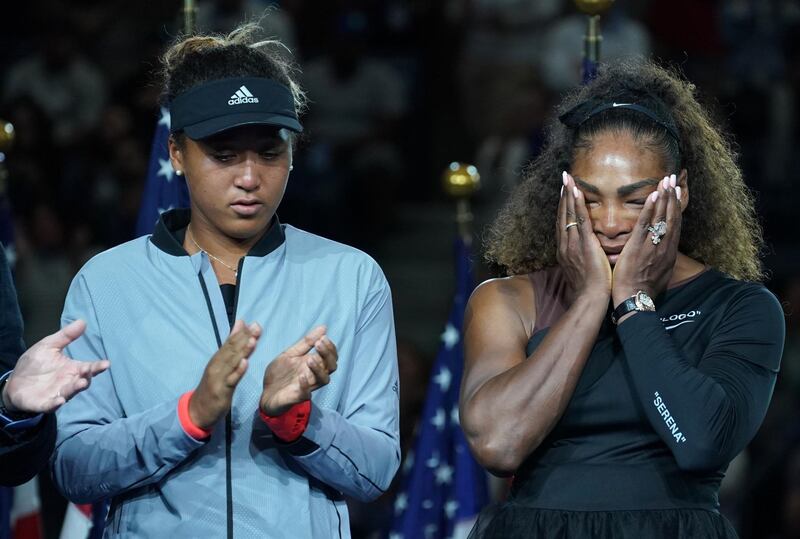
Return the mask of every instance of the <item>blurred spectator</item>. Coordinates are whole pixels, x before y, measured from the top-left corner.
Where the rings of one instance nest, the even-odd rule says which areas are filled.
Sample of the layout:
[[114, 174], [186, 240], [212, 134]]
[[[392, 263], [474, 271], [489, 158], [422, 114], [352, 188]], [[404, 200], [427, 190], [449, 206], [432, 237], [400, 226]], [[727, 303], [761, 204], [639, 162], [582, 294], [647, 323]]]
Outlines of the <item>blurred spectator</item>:
[[10, 68], [3, 84], [3, 98], [5, 102], [27, 96], [44, 111], [53, 124], [54, 141], [63, 148], [76, 144], [98, 124], [107, 94], [106, 82], [102, 73], [78, 51], [75, 36], [67, 29], [60, 27], [52, 30], [44, 38], [43, 48], [40, 52], [24, 59]]
[[101, 245], [112, 246], [128, 240], [133, 236], [135, 224], [147, 169], [147, 156], [142, 141], [138, 140], [133, 130], [134, 120], [129, 109], [118, 104], [114, 104], [104, 109], [102, 127], [98, 132], [98, 141], [90, 148], [91, 154], [90, 161], [93, 165], [90, 172], [92, 184], [89, 195], [85, 197], [90, 207], [86, 220], [95, 232], [93, 240]]
[[561, 11], [563, 2], [559, 0], [532, 1], [528, 0], [474, 0], [464, 3], [463, 43], [460, 61], [459, 88], [461, 92], [462, 114], [476, 142], [505, 131], [507, 121], [520, 111], [520, 100], [537, 93], [538, 77], [534, 71], [542, 58], [543, 36], [546, 29]]
[[24, 320], [24, 340], [33, 343], [60, 329], [60, 319], [67, 290], [77, 268], [70, 261], [64, 222], [53, 204], [34, 200], [30, 215], [23, 226], [19, 226], [17, 246], [17, 261], [15, 277], [20, 306]]
[[[754, 188], [758, 190], [767, 189], [776, 195], [765, 200], [774, 225], [776, 216], [791, 216], [794, 210], [792, 203], [787, 203], [797, 188], [785, 180], [792, 170], [792, 155], [795, 141], [797, 97], [787, 73], [789, 65], [788, 42], [795, 38], [791, 32], [800, 23], [800, 7], [797, 3], [780, 0], [734, 0], [723, 4], [720, 11], [719, 25], [726, 51], [727, 76], [721, 93], [725, 100], [736, 105], [732, 117], [732, 127], [742, 148], [742, 165]], [[783, 232], [782, 226], [773, 226], [774, 232]]]
[[226, 34], [233, 30], [246, 20], [258, 20], [263, 30], [261, 39], [277, 39], [290, 50], [293, 54], [297, 54], [294, 23], [289, 13], [280, 9], [281, 0], [199, 0], [197, 7], [197, 27], [199, 31]]
[[786, 480], [785, 491], [781, 508], [780, 522], [781, 526], [781, 531], [777, 538], [784, 539], [800, 539], [800, 446], [798, 446], [790, 456], [785, 467], [786, 471], [785, 476]]
[[[304, 69], [304, 85], [311, 103], [304, 121], [311, 144], [300, 157], [305, 160], [306, 174], [327, 176], [340, 196], [327, 201], [328, 206], [335, 209], [337, 220], [328, 222], [330, 226], [347, 225], [341, 232], [347, 240], [365, 248], [383, 233], [391, 219], [398, 184], [406, 171], [399, 147], [400, 123], [408, 108], [403, 80], [391, 65], [366, 53], [366, 17], [361, 11], [345, 11], [336, 21], [335, 35], [327, 53], [307, 63]], [[341, 209], [346, 205], [349, 211], [343, 215]]]
[[53, 140], [53, 127], [50, 119], [42, 108], [29, 96], [23, 96], [6, 103], [4, 117], [15, 126], [15, 141], [9, 153], [8, 166], [10, 186], [9, 195], [16, 214], [24, 211], [29, 205], [28, 201], [33, 200], [42, 195], [54, 196], [60, 192], [59, 167], [61, 156]]
[[737, 530], [742, 539], [779, 539], [798, 536], [785, 535], [784, 523], [792, 516], [784, 513], [791, 501], [792, 489], [797, 489], [797, 485], [792, 486], [791, 468], [795, 453], [800, 452], [800, 275], [789, 275], [780, 283], [775, 283], [774, 288], [783, 305], [787, 316], [786, 337], [780, 372], [769, 409], [758, 433], [746, 450], [750, 461], [746, 482], [742, 485], [739, 526]]
[[449, 12], [451, 17], [461, 17], [463, 41], [459, 62], [458, 87], [461, 94], [461, 117], [469, 132], [474, 152], [473, 162], [480, 172], [482, 186], [476, 198], [476, 222], [479, 229], [490, 222], [506, 195], [521, 180], [523, 167], [538, 153], [544, 120], [552, 100], [539, 72], [546, 30], [562, 12], [564, 3], [560, 0], [534, 2], [527, 0], [472, 0], [459, 3], [450, 2]]
[[[587, 16], [575, 13], [558, 20], [549, 27], [541, 50], [542, 72], [546, 84], [552, 91], [561, 92], [568, 90], [580, 84], [582, 71], [583, 39], [587, 25]], [[601, 18], [602, 43], [601, 48], [601, 61], [613, 61], [622, 59], [647, 57], [651, 51], [651, 40], [649, 32], [643, 23], [629, 15], [627, 3], [619, 1]]]

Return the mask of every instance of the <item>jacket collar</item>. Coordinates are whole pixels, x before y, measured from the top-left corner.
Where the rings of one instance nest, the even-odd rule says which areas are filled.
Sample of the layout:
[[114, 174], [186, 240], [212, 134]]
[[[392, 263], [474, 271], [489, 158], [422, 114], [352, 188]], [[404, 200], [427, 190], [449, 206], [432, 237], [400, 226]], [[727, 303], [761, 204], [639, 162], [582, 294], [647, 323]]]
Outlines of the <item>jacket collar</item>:
[[[150, 240], [157, 248], [173, 256], [189, 256], [183, 246], [186, 229], [191, 219], [191, 213], [189, 209], [174, 209], [161, 213]], [[284, 243], [285, 237], [283, 229], [276, 214], [272, 220], [267, 231], [257, 243], [248, 251], [247, 256], [266, 256]]]

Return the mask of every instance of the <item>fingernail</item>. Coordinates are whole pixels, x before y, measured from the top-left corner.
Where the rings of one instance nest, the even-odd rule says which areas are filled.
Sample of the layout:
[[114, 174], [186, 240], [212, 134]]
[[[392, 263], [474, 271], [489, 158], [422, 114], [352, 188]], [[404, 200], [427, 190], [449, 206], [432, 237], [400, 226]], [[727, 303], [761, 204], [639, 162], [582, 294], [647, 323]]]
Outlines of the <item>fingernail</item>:
[[562, 185], [560, 192], [560, 197], [563, 197], [564, 186]]
[[579, 189], [577, 187], [573, 186], [573, 191], [575, 198], [578, 198], [579, 194]]
[[675, 174], [672, 174], [670, 178], [670, 183], [673, 188], [675, 188], [677, 185], [677, 179]]
[[562, 177], [563, 185], [566, 186], [568, 182], [567, 172], [566, 171], [562, 171]]
[[659, 192], [658, 191], [654, 191], [650, 196], [650, 198], [652, 202], [656, 202], [658, 198], [659, 194]]
[[675, 189], [676, 195], [678, 200], [680, 201], [681, 197], [681, 188], [680, 186], [676, 186]]
[[669, 184], [669, 177], [665, 177], [662, 181], [662, 188], [666, 190], [668, 188]]

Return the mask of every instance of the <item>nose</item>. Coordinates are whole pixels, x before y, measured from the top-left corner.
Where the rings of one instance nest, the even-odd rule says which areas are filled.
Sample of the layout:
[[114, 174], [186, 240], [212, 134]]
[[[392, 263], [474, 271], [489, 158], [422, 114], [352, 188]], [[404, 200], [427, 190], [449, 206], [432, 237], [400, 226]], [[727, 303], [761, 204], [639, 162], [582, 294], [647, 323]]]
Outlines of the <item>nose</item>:
[[236, 173], [234, 181], [234, 185], [246, 191], [254, 191], [259, 188], [261, 181], [258, 159], [258, 154], [253, 152], [247, 152], [237, 167]]
[[612, 204], [605, 204], [591, 212], [590, 216], [592, 220], [593, 227], [596, 234], [600, 234], [612, 240], [618, 236], [630, 233], [632, 224], [631, 220], [627, 218], [623, 209], [619, 208]]

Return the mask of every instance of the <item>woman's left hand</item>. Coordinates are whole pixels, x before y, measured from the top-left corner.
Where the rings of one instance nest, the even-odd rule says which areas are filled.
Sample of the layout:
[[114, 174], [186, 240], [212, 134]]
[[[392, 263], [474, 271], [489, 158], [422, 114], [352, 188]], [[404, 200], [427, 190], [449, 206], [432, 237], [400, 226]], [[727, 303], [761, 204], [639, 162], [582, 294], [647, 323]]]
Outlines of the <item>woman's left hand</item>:
[[260, 409], [265, 415], [273, 417], [283, 414], [294, 405], [310, 399], [312, 391], [329, 384], [330, 376], [337, 368], [338, 352], [335, 345], [326, 334], [327, 330], [325, 326], [318, 326], [292, 346], [287, 349], [271, 362], [265, 372], [262, 395], [260, 399]]
[[[672, 275], [677, 256], [682, 217], [680, 199], [680, 187], [676, 187], [677, 178], [674, 174], [660, 181], [656, 191], [648, 197], [642, 210], [635, 228], [620, 255], [614, 267], [612, 285], [612, 299], [614, 308], [640, 290], [645, 292], [654, 299], [667, 285]], [[657, 234], [653, 229], [660, 222], [667, 223], [664, 235]], [[660, 241], [654, 245], [653, 238], [660, 236]]]

